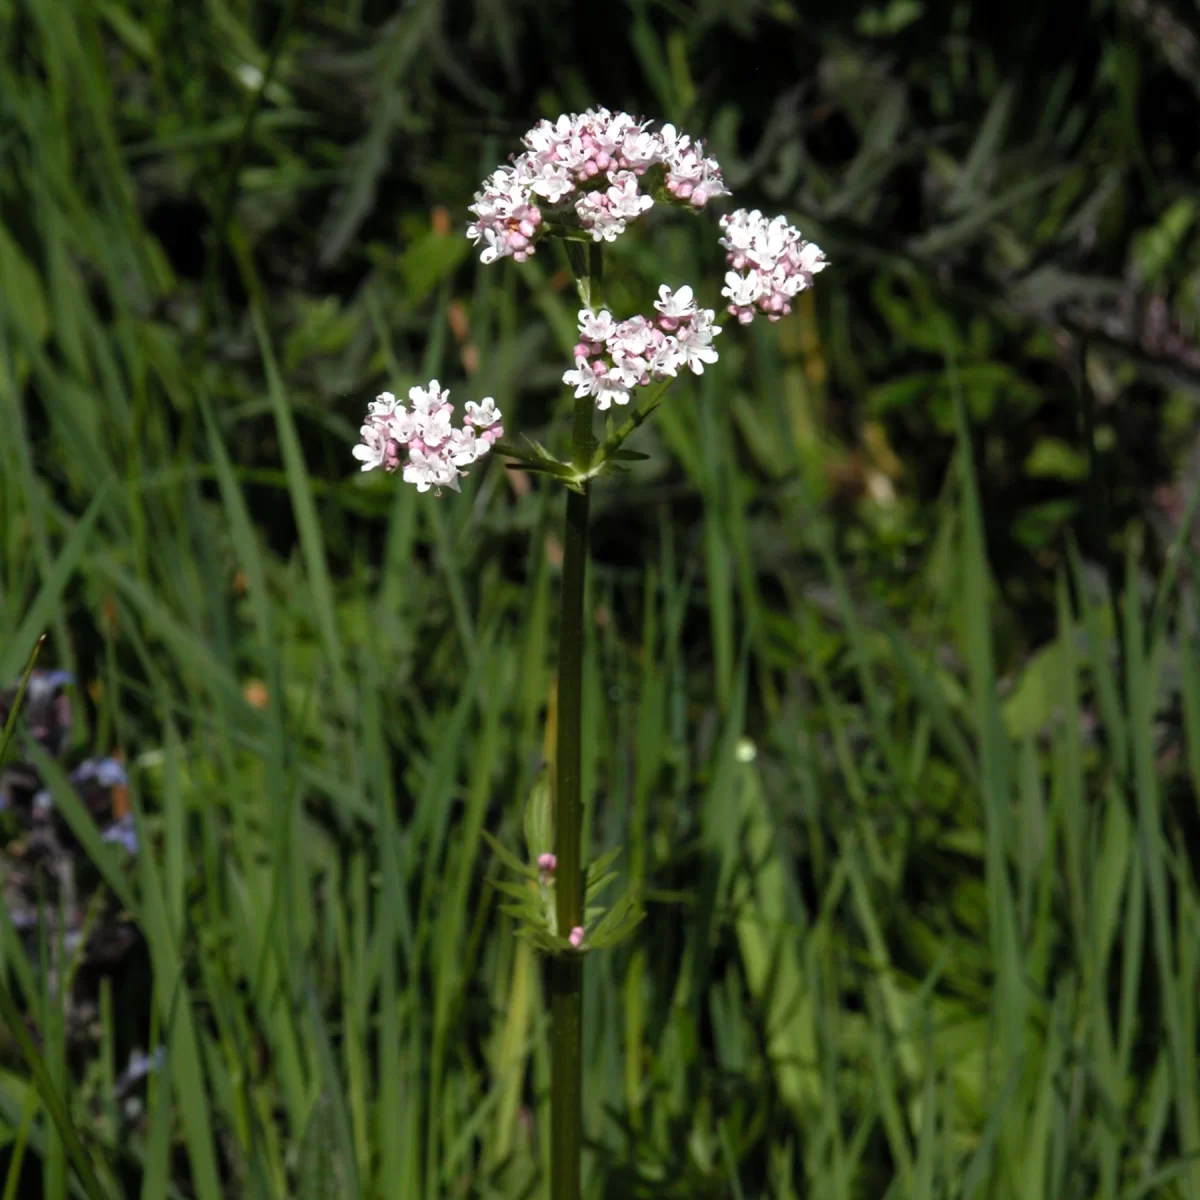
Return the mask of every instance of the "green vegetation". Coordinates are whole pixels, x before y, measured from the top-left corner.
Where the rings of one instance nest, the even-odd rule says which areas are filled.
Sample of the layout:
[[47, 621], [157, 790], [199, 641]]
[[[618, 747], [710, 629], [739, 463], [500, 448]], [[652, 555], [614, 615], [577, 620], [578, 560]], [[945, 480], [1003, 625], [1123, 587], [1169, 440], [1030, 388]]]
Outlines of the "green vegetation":
[[[548, 1180], [548, 1003], [539, 959], [500, 910], [503, 869], [484, 835], [519, 853], [523, 811], [551, 738], [562, 496], [493, 460], [440, 500], [356, 469], [349, 453], [367, 400], [437, 376], [461, 397], [494, 394], [508, 426], [565, 451], [576, 296], [552, 254], [480, 270], [461, 231], [473, 190], [535, 118], [604, 102], [705, 132], [740, 203], [787, 213], [834, 263], [792, 319], [724, 331], [719, 366], [680, 385], [632, 442], [649, 460], [594, 487], [583, 687], [583, 823], [593, 855], [621, 845], [621, 884], [644, 888], [646, 917], [628, 943], [585, 960], [585, 1196], [855, 1200], [1200, 1200], [1200, 659], [1195, 556], [1200, 81], [1181, 14], [1153, 0], [982, 7], [965, 1], [624, 3], [592, 12], [543, 0], [203, 0], [0, 0], [0, 684], [18, 683], [42, 632], [39, 664], [72, 672], [70, 744], [53, 756], [24, 728], [6, 748], [49, 792], [70, 871], [28, 873], [30, 836], [14, 806], [2, 812], [5, 897], [0, 922], [0, 1187], [10, 1196], [540, 1198]], [[659, 282], [721, 278], [711, 224], [673, 219], [605, 258], [613, 307], [645, 308]], [[116, 751], [123, 755], [138, 852], [104, 841], [107, 820], [67, 772]], [[136, 1083], [123, 1077], [132, 1052], [164, 1047], [160, 1063]]]

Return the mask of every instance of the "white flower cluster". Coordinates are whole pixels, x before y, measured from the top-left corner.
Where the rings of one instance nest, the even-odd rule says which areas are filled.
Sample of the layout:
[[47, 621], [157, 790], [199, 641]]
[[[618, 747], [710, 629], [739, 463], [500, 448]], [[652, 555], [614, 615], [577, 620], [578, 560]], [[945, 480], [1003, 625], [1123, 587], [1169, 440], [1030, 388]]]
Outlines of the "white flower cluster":
[[686, 285], [674, 293], [664, 284], [654, 305], [658, 315], [655, 321], [639, 315], [618, 323], [606, 308], [594, 313], [586, 308], [578, 313], [580, 341], [574, 349], [576, 367], [563, 375], [563, 382], [575, 388], [575, 397], [594, 396], [598, 410], [608, 410], [612, 404], [627, 405], [633, 388], [674, 376], [685, 366], [702, 375], [705, 365], [718, 361], [712, 339], [722, 331], [714, 322], [714, 311], [697, 307], [691, 288]]
[[744, 324], [749, 323], [758, 310], [774, 321], [790, 313], [793, 296], [812, 285], [813, 276], [828, 265], [822, 250], [814, 244], [804, 241], [799, 231], [781, 215], [769, 220], [757, 210], [749, 211], [742, 209], [722, 217], [719, 221], [724, 234], [719, 243], [726, 248], [728, 265], [732, 268], [726, 275], [722, 295], [729, 299], [728, 311]]
[[380, 467], [391, 473], [400, 467], [401, 446], [408, 452], [401, 477], [422, 492], [447, 486], [459, 492], [458, 477], [467, 473], [461, 469], [482, 457], [503, 434], [501, 415], [490, 396], [478, 404], [467, 402], [464, 426], [456, 428], [451, 425], [452, 408], [448, 390], [442, 390], [436, 378], [425, 387], [413, 386], [409, 391], [410, 410], [390, 392], [381, 393], [369, 406], [366, 422], [360, 430], [361, 439], [352, 452], [365, 471]]
[[648, 130], [649, 122], [602, 108], [579, 114], [564, 114], [554, 122], [543, 120], [523, 137], [524, 150], [509, 167], [499, 167], [486, 181], [469, 210], [476, 218], [466, 232], [474, 244], [483, 244], [480, 257], [485, 264], [510, 255], [520, 262], [532, 255], [543, 218], [538, 200], [553, 206], [572, 202], [578, 219], [596, 241], [612, 241], [626, 230], [627, 223], [653, 205], [653, 197], [641, 190], [640, 179], [651, 167], [663, 166], [666, 191], [677, 200], [701, 209], [710, 199], [728, 194], [717, 160], [705, 155], [703, 141], [694, 141], [667, 123], [659, 132]]

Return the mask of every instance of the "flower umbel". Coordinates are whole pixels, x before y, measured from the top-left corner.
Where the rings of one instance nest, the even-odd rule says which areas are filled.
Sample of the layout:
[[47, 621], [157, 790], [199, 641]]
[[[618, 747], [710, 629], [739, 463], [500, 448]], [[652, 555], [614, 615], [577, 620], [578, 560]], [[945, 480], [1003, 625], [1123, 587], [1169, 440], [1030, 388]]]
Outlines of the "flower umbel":
[[578, 315], [580, 340], [574, 348], [575, 368], [564, 373], [563, 381], [574, 388], [576, 397], [593, 396], [599, 411], [628, 404], [633, 388], [674, 377], [684, 366], [701, 375], [706, 365], [716, 362], [718, 355], [711, 341], [722, 330], [714, 324], [714, 311], [699, 308], [688, 285], [674, 292], [666, 285], [661, 285], [655, 307], [659, 314], [655, 320], [639, 315], [617, 323], [610, 311], [582, 309]]
[[720, 224], [724, 234], [719, 243], [726, 248], [728, 265], [732, 268], [726, 275], [722, 294], [730, 300], [728, 311], [744, 324], [752, 320], [756, 312], [764, 313], [772, 322], [790, 313], [793, 296], [812, 286], [813, 276], [828, 265], [822, 250], [814, 244], [804, 241], [799, 231], [781, 215], [769, 220], [759, 211], [742, 209], [721, 217]]
[[[480, 403], [468, 402], [463, 426], [452, 426], [453, 405], [449, 403], [449, 390], [443, 390], [435, 378], [425, 387], [415, 386], [409, 389], [409, 408], [388, 391], [380, 394], [371, 404], [353, 454], [365, 471], [380, 467], [390, 473], [402, 467], [402, 477], [423, 492], [445, 486], [459, 492], [458, 476], [468, 474], [462, 469], [485, 455], [502, 435], [501, 414], [490, 396]], [[402, 449], [407, 452], [407, 461], [401, 462]]]
[[466, 232], [474, 243], [482, 245], [480, 260], [486, 264], [508, 255], [521, 262], [533, 254], [545, 224], [540, 205], [574, 207], [574, 220], [597, 241], [611, 242], [626, 230], [627, 224], [653, 205], [655, 198], [643, 177], [654, 167], [662, 170], [656, 177], [659, 197], [702, 209], [709, 200], [728, 194], [717, 160], [705, 154], [704, 145], [666, 123], [659, 132], [649, 130], [649, 123], [624, 113], [601, 108], [541, 121], [522, 138], [525, 150], [488, 177], [469, 210], [475, 219]]

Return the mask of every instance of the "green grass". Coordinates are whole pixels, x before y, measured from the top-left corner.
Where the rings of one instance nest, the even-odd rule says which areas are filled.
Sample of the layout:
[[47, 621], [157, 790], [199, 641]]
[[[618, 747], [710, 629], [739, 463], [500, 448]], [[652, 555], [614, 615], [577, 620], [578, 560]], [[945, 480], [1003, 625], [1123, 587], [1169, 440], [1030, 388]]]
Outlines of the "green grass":
[[[38, 763], [66, 822], [96, 866], [101, 891], [135, 920], [149, 957], [144, 1026], [103, 1000], [84, 1054], [68, 1053], [57, 914], [47, 911], [36, 954], [0, 916], [1, 1001], [10, 1031], [0, 1063], [0, 1170], [10, 1197], [38, 1170], [46, 1196], [533, 1197], [543, 1195], [548, 1163], [548, 1018], [539, 963], [500, 913], [485, 829], [515, 850], [546, 734], [559, 500], [511, 485], [494, 462], [441, 500], [351, 470], [356, 418], [374, 391], [439, 376], [462, 399], [493, 393], [512, 429], [543, 436], [574, 305], [548, 254], [514, 271], [467, 267], [459, 232], [436, 233], [425, 200], [443, 188], [456, 205], [511, 144], [464, 134], [439, 147], [432, 87], [472, 87], [433, 52], [446, 39], [427, 3], [365, 39], [350, 1], [312, 6], [282, 40], [261, 99], [242, 68], [268, 69], [265, 6], [13, 1], [1, 86], [7, 124], [0, 215], [0, 682], [16, 678], [45, 630], [43, 657], [81, 679], [73, 754], [125, 751], [142, 851], [129, 863], [105, 843], [59, 767]], [[585, 1047], [586, 1196], [1200, 1200], [1200, 1083], [1196, 1056], [1200, 895], [1185, 832], [1200, 782], [1200, 693], [1192, 561], [1182, 529], [1167, 572], [1151, 579], [1134, 529], [1118, 596], [1064, 536], [1055, 564], [1054, 632], [1022, 657], [988, 556], [971, 423], [989, 387], [935, 320], [925, 382], [956, 437], [928, 538], [913, 536], [900, 600], [872, 585], [871, 562], [829, 507], [823, 459], [835, 453], [823, 368], [838, 362], [839, 309], [833, 300], [770, 330], [725, 331], [721, 367], [675, 393], [638, 437], [647, 467], [599, 488], [584, 681], [586, 831], [596, 854], [622, 843], [621, 869], [646, 889], [648, 917], [625, 948], [586, 960]], [[228, 236], [201, 280], [177, 275], [147, 224], [152, 201], [194, 194]], [[612, 261], [616, 304], [720, 262], [690, 223]], [[685, 120], [695, 97], [683, 38], [639, 17], [630, 38], [665, 115]], [[111, 1083], [132, 1044], [166, 1046], [137, 1115], [116, 1104]], [[382, 89], [350, 151], [339, 143], [337, 85], [365, 69]], [[291, 287], [280, 248], [305, 268], [338, 263], [350, 278]], [[960, 187], [972, 196], [1002, 111], [963, 158]], [[341, 34], [342, 63], [316, 67], [318, 14]], [[389, 208], [378, 189], [409, 189]], [[241, 171], [222, 174], [242, 140]]]

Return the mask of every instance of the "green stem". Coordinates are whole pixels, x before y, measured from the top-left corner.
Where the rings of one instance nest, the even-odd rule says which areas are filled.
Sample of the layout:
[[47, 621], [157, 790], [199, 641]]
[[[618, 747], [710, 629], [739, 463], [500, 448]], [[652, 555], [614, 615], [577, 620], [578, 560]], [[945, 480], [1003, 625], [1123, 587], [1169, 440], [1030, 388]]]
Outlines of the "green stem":
[[[557, 929], [561, 937], [583, 923], [582, 811], [581, 780], [582, 672], [584, 648], [584, 606], [590, 481], [583, 481], [580, 491], [568, 490], [566, 506], [559, 648], [555, 823]], [[582, 1137], [582, 956], [569, 953], [555, 956], [550, 963], [552, 1038], [551, 1096], [552, 1200], [580, 1200]], [[573, 457], [576, 467], [586, 467], [592, 455], [594, 403], [588, 396], [575, 402]]]

